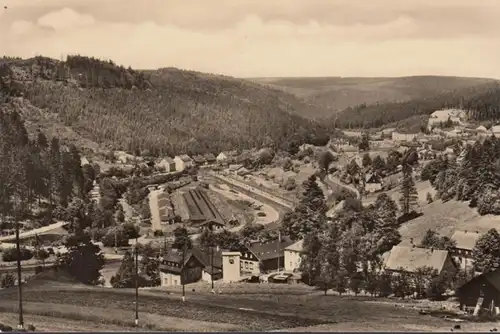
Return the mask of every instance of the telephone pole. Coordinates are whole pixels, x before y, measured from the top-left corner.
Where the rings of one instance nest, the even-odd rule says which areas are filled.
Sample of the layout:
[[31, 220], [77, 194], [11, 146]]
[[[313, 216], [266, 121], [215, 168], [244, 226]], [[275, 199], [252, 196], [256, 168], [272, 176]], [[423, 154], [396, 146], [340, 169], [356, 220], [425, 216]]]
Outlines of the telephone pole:
[[185, 280], [183, 276], [185, 267], [185, 261], [186, 245], [183, 246], [182, 257], [182, 261], [180, 278], [182, 286], [182, 301], [185, 302]]
[[211, 291], [213, 295], [215, 293], [214, 286], [214, 265], [213, 260], [214, 262], [214, 251], [213, 246], [212, 244], [211, 251]]
[[138, 237], [136, 234], [135, 254], [135, 325], [138, 326], [139, 324], [138, 299], [139, 295], [138, 285], [139, 277], [138, 265], [139, 267], [138, 258]]
[[15, 205], [16, 209], [14, 211], [15, 226], [16, 240], [16, 255], [17, 269], [18, 291], [18, 310], [19, 320], [18, 329], [24, 329], [23, 309], [22, 294], [22, 281], [21, 258], [20, 242], [19, 231], [19, 213], [17, 209], [17, 205]]

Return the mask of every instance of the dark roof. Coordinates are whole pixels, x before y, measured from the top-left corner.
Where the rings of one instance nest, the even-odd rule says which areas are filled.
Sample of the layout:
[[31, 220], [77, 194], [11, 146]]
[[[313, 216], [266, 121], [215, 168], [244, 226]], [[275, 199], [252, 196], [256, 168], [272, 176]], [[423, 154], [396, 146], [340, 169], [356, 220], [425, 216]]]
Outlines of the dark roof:
[[199, 225], [202, 226], [208, 226], [212, 224], [218, 225], [220, 226], [224, 226], [226, 225], [222, 223], [217, 221], [211, 220], [209, 220], [205, 222]]
[[500, 291], [500, 270], [496, 270], [494, 271], [493, 271], [481, 274], [473, 278], [461, 286], [458, 290], [461, 291], [467, 291], [469, 288], [469, 284], [473, 284], [482, 280], [486, 280], [489, 283], [498, 291]]
[[259, 242], [248, 245], [247, 247], [259, 260], [263, 261], [284, 256], [284, 249], [290, 245], [295, 244], [293, 240], [283, 238], [279, 246], [280, 251], [278, 256], [278, 240], [274, 241], [262, 243]]
[[194, 220], [198, 220], [215, 221], [220, 223], [225, 224], [224, 220], [220, 213], [214, 205], [210, 200], [206, 194], [205, 191], [200, 188], [195, 188], [197, 189], [192, 189], [183, 194], [187, 207], [189, 214], [190, 219]]
[[198, 163], [203, 162], [205, 162], [205, 159], [202, 155], [198, 155], [194, 157], [193, 156], [193, 160]]
[[[181, 259], [183, 258], [182, 251], [180, 250], [173, 249], [164, 256], [162, 258], [161, 270], [169, 272], [177, 273], [181, 272], [183, 267], [188, 261], [193, 256], [201, 263], [204, 268], [204, 270], [211, 274], [212, 272], [212, 254], [210, 253], [211, 249], [210, 248], [204, 249], [194, 248], [186, 251], [184, 264]], [[214, 247], [213, 260], [214, 273], [221, 272], [222, 268], [222, 250]], [[169, 265], [165, 263], [172, 263], [175, 265]]]
[[207, 153], [209, 154], [205, 154], [204, 158], [208, 161], [215, 161], [216, 159], [215, 155], [211, 153]]

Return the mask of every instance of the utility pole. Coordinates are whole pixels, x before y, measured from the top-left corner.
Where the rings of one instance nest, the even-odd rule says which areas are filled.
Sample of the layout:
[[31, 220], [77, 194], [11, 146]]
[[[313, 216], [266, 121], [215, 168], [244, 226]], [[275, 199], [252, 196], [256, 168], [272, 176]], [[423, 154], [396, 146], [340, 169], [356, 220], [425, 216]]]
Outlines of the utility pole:
[[24, 329], [23, 309], [22, 294], [22, 281], [21, 258], [20, 242], [19, 231], [19, 213], [17, 209], [17, 205], [15, 205], [14, 215], [15, 219], [16, 246], [17, 260], [16, 258], [17, 266], [18, 292], [18, 310], [19, 320], [18, 329]]
[[183, 276], [185, 267], [185, 261], [186, 245], [184, 245], [183, 248], [182, 254], [182, 258], [181, 273], [180, 278], [182, 286], [182, 301], [185, 302], [185, 280]]
[[278, 231], [278, 239], [277, 254], [278, 270], [278, 274], [280, 271], [280, 249], [281, 237], [281, 233], [282, 232]]
[[138, 326], [139, 324], [138, 301], [139, 293], [138, 287], [139, 273], [138, 269], [139, 265], [138, 260], [138, 238], [136, 235], [135, 254], [135, 325]]
[[212, 244], [211, 251], [211, 291], [213, 295], [215, 293], [214, 286], [214, 262], [214, 251], [213, 246]]

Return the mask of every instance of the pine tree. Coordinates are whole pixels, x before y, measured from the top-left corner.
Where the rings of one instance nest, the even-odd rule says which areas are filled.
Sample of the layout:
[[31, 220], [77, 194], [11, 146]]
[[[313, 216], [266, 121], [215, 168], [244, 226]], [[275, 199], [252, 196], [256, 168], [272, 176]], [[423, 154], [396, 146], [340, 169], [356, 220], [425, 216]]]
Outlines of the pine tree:
[[403, 178], [401, 186], [401, 190], [400, 205], [403, 215], [407, 215], [414, 211], [418, 203], [418, 193], [413, 179], [411, 166], [405, 164], [403, 167]]
[[338, 246], [340, 238], [340, 231], [337, 223], [330, 224], [327, 232], [323, 237], [323, 246], [320, 251], [319, 256], [321, 260], [320, 279], [319, 281], [326, 295], [327, 290], [335, 286], [341, 269], [341, 258]]
[[320, 236], [316, 233], [310, 233], [304, 238], [303, 245], [303, 251], [301, 255], [300, 270], [307, 277], [309, 285], [318, 277], [321, 269], [321, 259], [319, 256], [322, 246]]
[[316, 182], [316, 177], [313, 175], [306, 180], [303, 184], [304, 190], [300, 201], [293, 211], [285, 214], [282, 225], [282, 232], [294, 240], [302, 239], [310, 233], [316, 233], [322, 230], [326, 223], [326, 214], [327, 208], [326, 206], [323, 192]]
[[113, 288], [131, 288], [135, 286], [135, 280], [134, 282], [135, 272], [135, 265], [134, 260], [130, 252], [126, 252], [123, 258], [120, 266], [115, 275], [111, 278], [110, 282]]

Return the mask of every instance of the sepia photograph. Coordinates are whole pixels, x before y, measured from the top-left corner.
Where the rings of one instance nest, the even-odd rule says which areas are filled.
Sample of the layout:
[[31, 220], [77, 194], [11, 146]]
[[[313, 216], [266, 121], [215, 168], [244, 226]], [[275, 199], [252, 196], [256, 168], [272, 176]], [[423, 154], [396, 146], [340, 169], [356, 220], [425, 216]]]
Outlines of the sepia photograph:
[[500, 0], [0, 0], [0, 332], [497, 332], [500, 322]]

